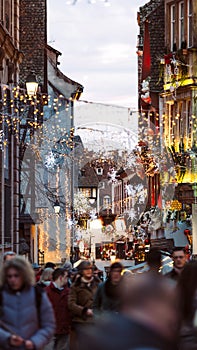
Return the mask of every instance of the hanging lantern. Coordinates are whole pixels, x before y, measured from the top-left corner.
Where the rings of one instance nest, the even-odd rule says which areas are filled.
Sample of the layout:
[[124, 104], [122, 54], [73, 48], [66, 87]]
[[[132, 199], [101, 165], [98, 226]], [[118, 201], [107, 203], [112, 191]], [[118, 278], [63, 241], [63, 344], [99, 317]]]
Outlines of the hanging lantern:
[[36, 95], [38, 88], [38, 84], [37, 79], [34, 73], [33, 72], [29, 74], [26, 81], [27, 94], [31, 97]]

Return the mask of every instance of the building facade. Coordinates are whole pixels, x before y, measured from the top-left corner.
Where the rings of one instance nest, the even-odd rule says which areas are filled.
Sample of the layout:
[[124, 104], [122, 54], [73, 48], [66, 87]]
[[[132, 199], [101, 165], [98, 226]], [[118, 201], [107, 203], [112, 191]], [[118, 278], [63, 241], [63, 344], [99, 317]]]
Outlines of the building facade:
[[[141, 116], [139, 127], [140, 131], [144, 131], [144, 123], [148, 123], [148, 135], [150, 140], [158, 142], [162, 158], [161, 163], [166, 167], [159, 166], [158, 174], [160, 187], [165, 183], [169, 182], [174, 198], [165, 197], [161, 191], [161, 201], [152, 201], [153, 197], [158, 198], [158, 189], [155, 193], [155, 174], [150, 181], [150, 194], [151, 203], [161, 207], [167, 213], [164, 217], [165, 234], [168, 239], [173, 232], [178, 232], [181, 237], [186, 226], [191, 224], [191, 215], [195, 216], [191, 206], [196, 202], [196, 192], [195, 188], [196, 178], [196, 73], [197, 66], [196, 45], [196, 14], [197, 6], [196, 1], [190, 0], [174, 1], [167, 0], [163, 1], [149, 1], [140, 11], [138, 23], [144, 22], [144, 43], [140, 37], [138, 49], [139, 63], [139, 105]], [[144, 82], [148, 73], [149, 74], [147, 91], [144, 91]], [[160, 23], [160, 28], [154, 32], [151, 27]], [[152, 46], [157, 40], [159, 47], [154, 51]], [[148, 146], [141, 141], [142, 151]], [[167, 177], [162, 174], [165, 167], [168, 172]], [[184, 245], [178, 237], [174, 237], [180, 245]], [[147, 69], [147, 53], [150, 54]], [[150, 48], [146, 45], [150, 42]], [[153, 90], [156, 94], [151, 95]], [[156, 92], [155, 86], [159, 88]], [[154, 18], [157, 13], [158, 17]], [[173, 225], [169, 224], [173, 221]]]
[[0, 252], [2, 253], [6, 250], [12, 250], [19, 251], [19, 150], [18, 127], [17, 119], [18, 113], [13, 103], [14, 93], [14, 89], [17, 85], [19, 80], [19, 66], [22, 60], [22, 53], [20, 52], [19, 37], [19, 0], [14, 0], [6, 1], [2, 0], [0, 3], [0, 77], [1, 84], [0, 95], [1, 102], [0, 111], [0, 165], [0, 184], [1, 188], [0, 205]]

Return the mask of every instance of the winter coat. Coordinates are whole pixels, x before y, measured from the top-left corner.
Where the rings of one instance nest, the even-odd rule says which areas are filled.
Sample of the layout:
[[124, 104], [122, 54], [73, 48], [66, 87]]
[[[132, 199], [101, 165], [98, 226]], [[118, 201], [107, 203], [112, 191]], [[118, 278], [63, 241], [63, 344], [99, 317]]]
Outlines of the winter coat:
[[120, 287], [120, 284], [116, 285], [113, 285], [110, 280], [111, 279], [107, 279], [107, 280], [99, 285], [94, 299], [93, 308], [96, 314], [97, 313], [105, 311], [109, 311], [118, 312], [120, 307], [120, 295], [119, 291]]
[[[41, 350], [49, 341], [54, 334], [55, 326], [55, 320], [52, 306], [44, 290], [41, 296], [39, 311], [37, 306], [35, 288], [31, 286], [20, 291], [15, 292], [6, 287], [2, 291], [2, 305], [1, 320], [16, 334], [27, 340], [31, 340], [34, 344], [36, 350]], [[15, 347], [10, 346], [9, 341], [11, 334], [8, 330], [4, 330], [1, 326], [0, 331], [0, 350], [13, 349], [17, 348]], [[18, 350], [24, 350], [25, 346], [23, 345], [16, 349]]]
[[54, 310], [56, 321], [56, 334], [68, 334], [70, 330], [71, 320], [71, 316], [68, 307], [68, 300], [69, 288], [65, 286], [63, 290], [61, 290], [55, 287], [55, 285], [51, 282], [49, 286], [45, 289], [52, 304]]
[[88, 309], [92, 309], [93, 307], [93, 302], [94, 298], [99, 282], [95, 277], [88, 285], [88, 283], [84, 283], [81, 279], [81, 277], [79, 277], [70, 288], [70, 292], [69, 296], [68, 301], [69, 308], [71, 312], [73, 322], [86, 324], [87, 323], [92, 323], [93, 321], [93, 317], [89, 316], [86, 315], [87, 308]]

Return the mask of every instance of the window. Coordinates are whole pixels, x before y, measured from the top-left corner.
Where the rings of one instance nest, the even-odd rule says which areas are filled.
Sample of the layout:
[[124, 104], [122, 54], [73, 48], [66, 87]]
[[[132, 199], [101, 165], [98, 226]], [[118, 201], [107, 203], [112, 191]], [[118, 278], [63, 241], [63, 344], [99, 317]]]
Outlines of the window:
[[111, 199], [110, 196], [106, 195], [105, 197], [104, 195], [103, 202], [103, 206], [104, 208], [108, 208], [109, 207], [111, 203]]
[[91, 197], [91, 188], [81, 188], [79, 189], [81, 193], [82, 192], [84, 196], [88, 198]]
[[189, 99], [186, 103], [186, 122], [187, 120], [186, 125], [186, 138], [188, 141], [187, 149], [188, 147], [189, 149], [192, 145], [191, 146], [192, 131], [192, 127], [191, 120], [192, 122], [191, 113], [191, 102]]
[[180, 2], [179, 5], [179, 48], [183, 47], [182, 46], [182, 42], [183, 43], [185, 39], [184, 36], [184, 2]]
[[175, 9], [175, 5], [173, 5], [170, 7], [170, 11], [171, 25], [171, 51], [174, 51], [174, 46], [176, 43], [176, 34], [175, 30], [176, 22]]
[[188, 0], [188, 21], [187, 36], [188, 47], [192, 47], [193, 43], [192, 36], [192, 0]]
[[10, 32], [11, 34], [11, 0], [6, 0], [5, 3], [5, 26], [9, 33]]
[[5, 145], [4, 150], [4, 175], [7, 180], [9, 177], [9, 150], [8, 145]]

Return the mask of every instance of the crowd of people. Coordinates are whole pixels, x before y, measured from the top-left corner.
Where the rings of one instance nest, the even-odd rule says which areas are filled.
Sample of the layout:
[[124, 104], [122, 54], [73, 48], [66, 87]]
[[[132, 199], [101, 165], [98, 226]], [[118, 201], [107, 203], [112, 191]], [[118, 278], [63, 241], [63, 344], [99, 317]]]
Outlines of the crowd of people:
[[60, 267], [49, 261], [42, 269], [38, 264], [31, 264], [21, 256], [17, 256], [14, 252], [5, 252], [0, 277], [0, 349], [37, 350], [124, 350], [193, 350], [197, 348], [197, 261], [188, 261], [184, 248], [175, 248], [172, 254], [173, 264], [173, 269], [165, 275], [160, 274], [161, 260], [161, 254], [159, 250], [152, 248], [147, 257], [147, 269], [139, 274], [125, 271], [121, 261], [116, 261], [111, 264], [108, 275], [102, 282], [99, 277], [98, 268], [86, 259], [80, 263], [77, 269], [73, 269], [71, 263], [67, 262]]

